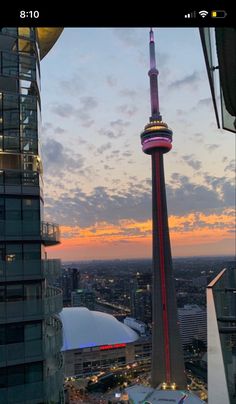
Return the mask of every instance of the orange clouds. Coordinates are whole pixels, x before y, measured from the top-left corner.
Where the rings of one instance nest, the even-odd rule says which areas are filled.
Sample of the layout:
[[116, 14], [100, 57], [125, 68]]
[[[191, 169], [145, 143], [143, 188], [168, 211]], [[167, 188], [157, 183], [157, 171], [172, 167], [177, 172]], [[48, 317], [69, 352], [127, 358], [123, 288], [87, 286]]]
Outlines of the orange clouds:
[[[65, 260], [99, 259], [122, 258], [139, 258], [151, 256], [151, 234], [152, 224], [151, 220], [143, 222], [135, 222], [131, 220], [121, 220], [118, 225], [113, 225], [106, 222], [100, 222], [93, 226], [83, 228], [76, 226], [61, 226], [62, 240], [61, 245], [48, 251], [50, 256], [50, 251]], [[170, 216], [169, 221], [170, 232], [173, 256], [234, 254], [234, 235], [233, 231], [234, 219], [232, 210], [229, 209], [220, 214], [215, 213], [208, 215], [201, 213], [193, 213], [183, 216]]]

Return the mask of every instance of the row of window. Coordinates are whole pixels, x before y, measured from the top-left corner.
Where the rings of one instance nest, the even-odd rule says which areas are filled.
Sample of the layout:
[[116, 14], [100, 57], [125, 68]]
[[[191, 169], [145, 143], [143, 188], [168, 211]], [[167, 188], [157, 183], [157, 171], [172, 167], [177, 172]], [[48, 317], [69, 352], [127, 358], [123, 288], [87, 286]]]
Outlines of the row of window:
[[34, 187], [39, 186], [39, 173], [37, 172], [30, 172], [32, 171], [27, 172], [14, 170], [10, 171], [5, 170], [0, 170], [0, 186], [36, 186]]
[[31, 383], [39, 382], [43, 380], [43, 362], [34, 362], [36, 363], [23, 364], [15, 366], [11, 366], [6, 368], [0, 368], [0, 388], [4, 388]]
[[12, 302], [28, 300], [37, 300], [42, 298], [42, 285], [40, 281], [36, 282], [35, 280], [35, 282], [19, 283], [4, 284], [0, 284], [0, 303], [3, 302]]
[[37, 154], [38, 152], [38, 140], [33, 138], [20, 138], [19, 136], [19, 132], [16, 132], [9, 134], [5, 132], [4, 136], [0, 135], [0, 150], [9, 152], [11, 151]]
[[30, 322], [26, 323], [22, 322], [10, 324], [0, 324], [0, 345], [12, 344], [25, 342], [27, 341], [31, 341], [40, 340], [42, 337], [42, 323], [38, 321], [39, 322]]
[[10, 198], [6, 198], [0, 195], [0, 221], [3, 220], [15, 221], [24, 220], [39, 220], [40, 206], [40, 202], [39, 198], [22, 198], [18, 197]]
[[41, 258], [41, 245], [39, 244], [15, 243], [11, 243], [3, 244], [4, 243], [0, 244], [0, 269], [1, 267], [1, 261], [7, 262], [9, 265], [17, 262], [17, 264], [21, 261], [36, 260], [40, 260]]
[[13, 170], [32, 171], [42, 173], [42, 164], [39, 159], [37, 155], [25, 154], [14, 154], [0, 153], [0, 170]]
[[3, 51], [5, 52], [0, 52], [0, 74], [4, 76], [18, 77], [29, 80], [36, 81], [36, 58], [28, 55], [29, 54], [19, 54], [16, 52], [7, 52]]
[[21, 151], [24, 153], [33, 153], [37, 154], [38, 148], [38, 123], [37, 116], [38, 112], [37, 105], [37, 96], [22, 95], [7, 93], [0, 93], [0, 150], [9, 151]]

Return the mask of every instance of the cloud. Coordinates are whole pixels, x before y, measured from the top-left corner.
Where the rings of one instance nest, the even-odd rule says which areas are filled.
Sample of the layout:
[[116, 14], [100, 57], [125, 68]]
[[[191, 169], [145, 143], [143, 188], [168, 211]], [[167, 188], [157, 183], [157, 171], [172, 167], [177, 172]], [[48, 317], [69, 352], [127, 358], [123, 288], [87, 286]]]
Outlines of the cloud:
[[76, 115], [76, 110], [71, 104], [65, 103], [63, 104], [57, 104], [52, 107], [52, 112], [59, 116], [64, 118], [68, 118], [74, 115]]
[[225, 172], [227, 171], [231, 171], [229, 172], [235, 173], [235, 159], [231, 159], [233, 160], [230, 160], [228, 164], [225, 168], [224, 170]]
[[62, 134], [65, 133], [65, 130], [62, 128], [58, 126], [54, 128], [54, 133], [58, 134]]
[[109, 87], [115, 87], [117, 84], [117, 80], [114, 76], [110, 75], [109, 75], [107, 76], [106, 77], [106, 81]]
[[130, 28], [114, 28], [113, 31], [114, 34], [123, 44], [124, 45], [128, 47], [139, 47], [140, 45], [141, 37], [141, 33], [140, 29]]
[[107, 129], [100, 128], [102, 129], [99, 129], [98, 133], [107, 137], [111, 139], [116, 139], [121, 137], [124, 136], [124, 132], [121, 130], [116, 131]]
[[[150, 219], [151, 213], [151, 183], [145, 180], [140, 184], [135, 181], [130, 181], [125, 190], [118, 186], [112, 190], [102, 186], [97, 186], [90, 192], [85, 192], [79, 187], [74, 188], [73, 192], [63, 194], [60, 199], [46, 198], [46, 210], [49, 216], [64, 225], [77, 225], [81, 227], [93, 226], [97, 223], [102, 222], [117, 224], [122, 220], [145, 221]], [[191, 182], [189, 177], [174, 173], [172, 176], [172, 182], [167, 185], [167, 198], [169, 215], [182, 216], [192, 213], [198, 213], [209, 214], [213, 212], [220, 214], [223, 210], [234, 206], [234, 186], [225, 178], [208, 177], [204, 185], [202, 185]], [[118, 150], [113, 150], [113, 156], [119, 155]], [[106, 171], [110, 168], [107, 164]], [[117, 185], [114, 179], [114, 186]]]
[[207, 107], [212, 105], [212, 100], [209, 96], [209, 98], [200, 99], [198, 102], [197, 106], [199, 107], [203, 106], [204, 107], [206, 106]]
[[57, 104], [53, 105], [51, 109], [53, 113], [54, 113], [60, 117], [64, 118], [68, 118], [72, 117], [76, 119], [79, 119], [82, 126], [86, 127], [90, 127], [94, 122], [94, 121], [91, 116], [91, 111], [92, 111], [98, 106], [98, 102], [97, 101], [94, 97], [89, 96], [85, 96], [78, 99], [78, 103], [80, 103], [80, 107], [78, 108], [74, 108], [74, 106], [70, 104], [66, 103], [62, 104]]
[[120, 91], [120, 95], [124, 97], [133, 98], [138, 95], [137, 91], [128, 89], [124, 89]]
[[221, 146], [217, 145], [218, 144], [206, 144], [205, 146], [209, 152], [213, 152], [214, 151]]
[[98, 133], [102, 135], [106, 136], [111, 139], [116, 139], [121, 137], [125, 135], [124, 131], [124, 127], [125, 128], [130, 125], [130, 122], [122, 120], [123, 119], [118, 119], [114, 121], [109, 122], [112, 129], [104, 129], [102, 128], [98, 130]]
[[173, 81], [169, 86], [169, 89], [178, 89], [184, 87], [182, 86], [189, 87], [194, 87], [201, 81], [200, 73], [196, 71], [191, 74], [186, 76], [181, 79]]
[[117, 107], [117, 111], [124, 114], [126, 116], [131, 117], [135, 115], [138, 110], [138, 108], [134, 105], [123, 104]]
[[123, 119], [118, 119], [114, 121], [112, 121], [111, 120], [110, 125], [115, 128], [120, 128], [118, 129], [124, 128], [130, 125], [130, 122], [126, 121], [121, 120]]
[[191, 155], [185, 155], [182, 157], [185, 162], [191, 167], [196, 170], [199, 170], [200, 169], [202, 164], [201, 161], [195, 159], [195, 157], [192, 153]]
[[74, 171], [75, 169], [79, 169], [83, 168], [84, 160], [83, 156], [78, 153], [74, 153], [73, 151], [68, 148], [64, 148], [62, 144], [54, 139], [48, 138], [42, 144], [43, 160], [45, 172], [50, 172], [50, 175], [57, 176], [66, 175], [67, 171]]
[[112, 145], [112, 144], [113, 143], [108, 142], [104, 144], [97, 148], [97, 152], [100, 154], [101, 154], [105, 153], [103, 152], [108, 150], [111, 149]]
[[84, 91], [85, 86], [84, 82], [81, 77], [83, 76], [78, 76], [78, 74], [74, 74], [69, 80], [61, 80], [59, 84], [63, 92], [65, 92], [71, 96], [76, 96], [77, 98], [79, 93], [80, 95], [82, 91]]

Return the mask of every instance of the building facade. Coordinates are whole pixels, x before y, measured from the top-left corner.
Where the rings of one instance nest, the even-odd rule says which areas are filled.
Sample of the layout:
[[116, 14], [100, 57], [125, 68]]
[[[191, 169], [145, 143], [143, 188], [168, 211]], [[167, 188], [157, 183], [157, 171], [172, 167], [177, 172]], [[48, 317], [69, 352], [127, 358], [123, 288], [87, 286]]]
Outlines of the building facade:
[[230, 266], [226, 269], [222, 270], [211, 283], [207, 286], [207, 317], [208, 339], [208, 404], [236, 404], [236, 270], [235, 266]]
[[197, 305], [186, 305], [182, 308], [178, 308], [178, 315], [180, 330], [182, 345], [185, 346], [191, 344], [194, 339], [203, 341], [205, 344], [207, 341], [207, 327], [206, 310], [201, 308]]
[[132, 329], [119, 321], [113, 316], [109, 314], [96, 311], [91, 311], [84, 307], [75, 307], [71, 308], [64, 308], [60, 314], [63, 325], [63, 352], [65, 364], [65, 377], [76, 376], [83, 376], [98, 373], [101, 371], [109, 371], [116, 367], [120, 367], [136, 363], [148, 365], [150, 370], [151, 348], [151, 337], [141, 337]]
[[0, 35], [0, 403], [63, 403], [63, 363], [60, 351], [62, 343], [62, 323], [57, 315], [62, 309], [62, 291], [49, 285], [54, 277], [60, 275], [60, 260], [46, 260], [45, 248], [59, 243], [59, 229], [57, 225], [43, 222], [43, 191], [42, 168], [38, 144], [40, 129], [40, 59], [50, 50], [62, 30], [54, 28], [22, 28], [0, 28]]

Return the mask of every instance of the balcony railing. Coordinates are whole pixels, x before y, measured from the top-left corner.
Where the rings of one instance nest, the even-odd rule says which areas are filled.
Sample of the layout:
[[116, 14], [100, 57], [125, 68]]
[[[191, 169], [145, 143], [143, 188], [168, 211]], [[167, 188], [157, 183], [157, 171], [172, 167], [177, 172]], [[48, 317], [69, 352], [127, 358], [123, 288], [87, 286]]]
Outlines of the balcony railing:
[[43, 195], [42, 179], [40, 175], [37, 171], [25, 170], [24, 171], [20, 170], [0, 170], [0, 192], [5, 193], [11, 193], [16, 194], [23, 193], [35, 195], [41, 194], [42, 197]]
[[20, 301], [0, 302], [0, 323], [15, 321], [19, 321], [39, 319], [53, 315], [57, 314], [61, 311], [63, 306], [62, 299], [62, 292], [60, 289], [53, 287], [48, 287], [46, 291], [46, 295], [40, 299]]
[[54, 355], [60, 351], [63, 344], [62, 325], [61, 321], [57, 318], [55, 317], [51, 317], [49, 322], [47, 323], [46, 327], [46, 331], [44, 343], [44, 349], [45, 355], [46, 357]]
[[41, 222], [41, 237], [43, 242], [45, 246], [49, 246], [56, 245], [60, 243], [60, 232], [58, 224], [46, 222]]
[[46, 260], [42, 260], [43, 273], [44, 275], [49, 281], [53, 281], [61, 276], [61, 260], [59, 259], [48, 259]]

